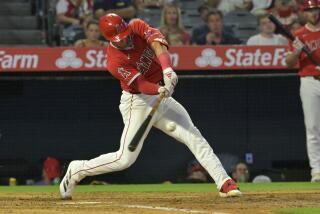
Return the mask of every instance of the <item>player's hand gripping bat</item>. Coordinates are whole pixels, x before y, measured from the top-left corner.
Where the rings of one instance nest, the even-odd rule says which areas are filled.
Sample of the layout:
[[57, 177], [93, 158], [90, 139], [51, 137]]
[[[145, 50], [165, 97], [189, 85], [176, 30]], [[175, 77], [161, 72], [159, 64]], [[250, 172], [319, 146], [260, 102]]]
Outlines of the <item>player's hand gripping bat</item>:
[[135, 151], [149, 124], [153, 116], [157, 110], [162, 100], [165, 96], [164, 92], [163, 94], [162, 92], [157, 99], [156, 103], [155, 103], [147, 117], [139, 128], [138, 130], [131, 141], [128, 147], [129, 151], [133, 152], [134, 151]]
[[[289, 30], [283, 26], [283, 25], [276, 17], [271, 14], [269, 16], [270, 21], [272, 21], [275, 25], [281, 32], [282, 33], [291, 40], [294, 41], [295, 39], [295, 38]], [[312, 63], [318, 66], [320, 66], [320, 63], [316, 61], [312, 55], [311, 51], [310, 50], [307, 46], [304, 46], [302, 50], [302, 51], [306, 53], [307, 57], [309, 58]]]

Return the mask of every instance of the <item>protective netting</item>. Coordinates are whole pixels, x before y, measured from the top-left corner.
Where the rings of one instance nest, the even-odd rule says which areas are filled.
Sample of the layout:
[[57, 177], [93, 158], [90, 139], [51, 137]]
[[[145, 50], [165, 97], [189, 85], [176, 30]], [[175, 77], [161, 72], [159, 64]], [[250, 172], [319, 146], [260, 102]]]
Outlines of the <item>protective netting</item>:
[[[73, 159], [89, 159], [101, 154], [117, 150], [123, 126], [122, 119], [118, 109], [121, 92], [118, 82], [109, 76], [41, 76], [37, 75], [32, 76], [1, 76], [0, 87], [0, 118], [1, 124], [0, 131], [1, 135], [0, 144], [0, 177], [7, 181], [8, 177], [16, 177], [24, 182], [28, 178], [41, 177], [41, 161], [50, 156], [55, 157], [63, 162]], [[308, 164], [305, 146], [305, 133], [301, 105], [299, 95], [299, 78], [294, 74], [250, 74], [246, 75], [181, 75], [174, 97], [186, 108], [195, 124], [210, 143], [218, 155], [229, 154], [240, 160], [245, 160], [245, 155], [251, 153], [253, 158], [253, 163], [249, 165], [252, 175], [261, 174], [267, 174], [275, 180], [304, 180], [309, 179]], [[110, 182], [134, 183], [157, 182], [168, 180], [182, 181], [187, 171], [188, 162], [193, 159], [192, 155], [184, 146], [154, 129], [148, 137], [138, 161], [127, 171], [101, 177]]]

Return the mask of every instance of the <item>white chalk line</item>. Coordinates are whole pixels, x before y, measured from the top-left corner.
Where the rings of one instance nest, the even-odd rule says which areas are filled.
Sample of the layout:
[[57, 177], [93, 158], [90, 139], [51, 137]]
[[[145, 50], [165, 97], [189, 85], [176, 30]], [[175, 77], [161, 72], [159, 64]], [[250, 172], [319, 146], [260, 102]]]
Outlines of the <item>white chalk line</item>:
[[96, 204], [100, 204], [103, 202], [88, 201], [79, 201], [77, 202], [63, 202], [60, 204], [69, 205], [85, 205]]
[[122, 205], [122, 207], [131, 208], [148, 209], [156, 210], [167, 211], [183, 212], [187, 213], [191, 213], [208, 214], [226, 214], [228, 213], [218, 212], [212, 212], [197, 210], [187, 209], [183, 209], [167, 207], [154, 206], [138, 205]]
[[174, 211], [190, 213], [197, 213], [208, 214], [208, 212], [206, 212], [198, 210], [183, 209], [175, 208], [166, 207], [154, 206], [138, 205], [122, 205], [122, 207], [131, 208], [148, 209], [156, 210], [169, 211]]
[[[168, 207], [156, 206], [138, 205], [130, 205], [114, 204], [111, 202], [103, 204], [110, 204], [106, 206], [111, 206], [115, 207], [117, 206], [125, 208], [145, 209], [157, 210], [162, 211], [169, 211], [180, 212], [189, 213], [208, 214], [227, 214], [229, 213], [219, 212], [212, 212], [197, 210], [188, 209], [184, 209]], [[78, 201], [74, 202], [63, 202], [60, 204], [69, 205], [87, 205], [102, 204], [102, 202], [90, 201]]]

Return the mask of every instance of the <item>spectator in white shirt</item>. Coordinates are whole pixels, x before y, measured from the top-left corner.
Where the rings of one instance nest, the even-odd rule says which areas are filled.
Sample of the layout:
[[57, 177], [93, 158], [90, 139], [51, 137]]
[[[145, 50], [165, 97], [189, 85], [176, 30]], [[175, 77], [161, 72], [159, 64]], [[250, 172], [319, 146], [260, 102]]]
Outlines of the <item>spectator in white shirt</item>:
[[275, 0], [252, 0], [253, 7], [251, 11], [254, 15], [258, 15], [274, 6], [274, 4]]
[[247, 40], [247, 45], [286, 45], [288, 44], [288, 40], [284, 37], [275, 33], [276, 27], [270, 20], [268, 17], [268, 14], [265, 14], [258, 16], [258, 24], [260, 32], [260, 33], [249, 38], [248, 42]]
[[59, 23], [66, 26], [71, 25], [80, 25], [83, 18], [85, 16], [89, 14], [92, 14], [93, 4], [93, 0], [59, 0], [56, 6], [57, 20]]
[[252, 6], [252, 0], [207, 0], [203, 1], [211, 8], [214, 9], [216, 9], [222, 12], [224, 15], [232, 11], [240, 9], [243, 10], [250, 10]]

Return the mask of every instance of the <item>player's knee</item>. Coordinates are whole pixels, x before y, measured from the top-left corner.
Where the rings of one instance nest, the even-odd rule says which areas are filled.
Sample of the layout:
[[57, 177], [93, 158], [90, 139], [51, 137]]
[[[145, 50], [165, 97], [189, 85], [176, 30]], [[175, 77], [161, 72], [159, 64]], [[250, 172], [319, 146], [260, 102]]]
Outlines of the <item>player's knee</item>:
[[320, 127], [319, 125], [314, 123], [311, 123], [307, 125], [307, 134], [310, 136], [316, 137], [316, 138], [320, 137]]
[[135, 161], [137, 159], [129, 158], [124, 158], [120, 160], [119, 163], [119, 168], [122, 170], [129, 168]]

